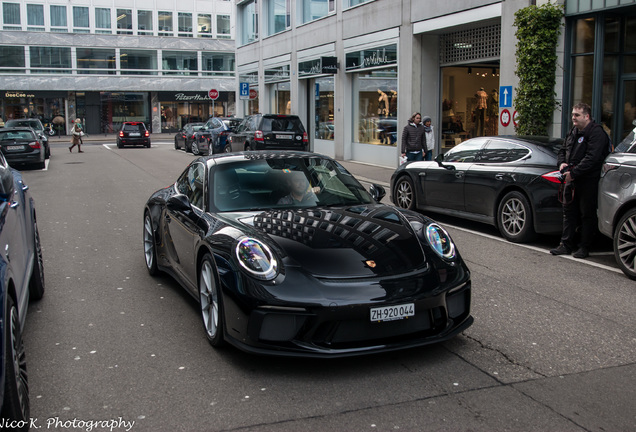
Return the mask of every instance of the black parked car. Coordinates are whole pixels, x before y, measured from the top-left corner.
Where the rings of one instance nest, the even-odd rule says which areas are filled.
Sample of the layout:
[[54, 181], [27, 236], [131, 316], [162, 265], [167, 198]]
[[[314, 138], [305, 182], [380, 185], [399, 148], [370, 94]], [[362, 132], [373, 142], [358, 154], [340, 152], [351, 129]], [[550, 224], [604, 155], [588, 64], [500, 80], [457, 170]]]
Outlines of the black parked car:
[[50, 156], [50, 148], [47, 134], [44, 127], [42, 123], [39, 119], [11, 119], [6, 122], [5, 127], [29, 127], [35, 131], [39, 138], [41, 143], [45, 148], [45, 157], [47, 160]]
[[201, 122], [197, 122], [195, 123], [189, 123], [183, 126], [183, 128], [179, 130], [175, 136], [174, 141], [175, 149], [179, 149], [184, 148], [186, 152], [191, 151], [191, 144], [195, 137], [195, 133], [205, 124]]
[[283, 150], [308, 151], [308, 136], [302, 123], [299, 117], [295, 115], [264, 114], [257, 114], [246, 117], [237, 128], [235, 132], [231, 133], [228, 138], [231, 150], [235, 152], [247, 150]]
[[150, 148], [151, 146], [151, 142], [150, 133], [143, 122], [123, 122], [117, 138], [117, 147], [122, 148], [126, 145], [141, 145]]
[[231, 117], [212, 117], [206, 123], [197, 133], [193, 140], [192, 153], [196, 155], [208, 155], [225, 152], [230, 152], [231, 150], [228, 144], [227, 138], [239, 125], [243, 119]]
[[47, 149], [39, 135], [31, 127], [5, 127], [0, 130], [0, 148], [6, 159], [12, 165], [34, 165], [41, 169], [45, 167], [45, 161], [47, 153]]
[[4, 157], [0, 154], [0, 249], [2, 253], [0, 257], [0, 324], [0, 384], [0, 403], [2, 407], [2, 419], [4, 424], [12, 423], [16, 430], [29, 430], [30, 407], [25, 350], [22, 337], [29, 301], [43, 298], [45, 287], [42, 253], [34, 203], [19, 172], [10, 168]]
[[146, 267], [152, 276], [162, 271], [173, 276], [199, 303], [203, 327], [210, 343], [215, 347], [227, 342], [245, 351], [264, 354], [319, 357], [338, 357], [408, 348], [447, 340], [470, 326], [471, 282], [469, 272], [447, 232], [436, 222], [418, 213], [378, 203], [385, 193], [381, 186], [373, 185], [369, 192], [337, 162], [327, 157], [304, 152], [271, 151], [222, 154], [195, 159], [173, 184], [153, 194], [145, 205], [143, 235]]
[[546, 140], [502, 137], [480, 137], [467, 140], [430, 162], [411, 162], [401, 165], [391, 177], [392, 202], [403, 208], [431, 211], [486, 223], [496, 226], [503, 237], [512, 242], [526, 242], [531, 240], [536, 233], [556, 234], [562, 231], [562, 207], [558, 199], [560, 180], [556, 159], [562, 140]]

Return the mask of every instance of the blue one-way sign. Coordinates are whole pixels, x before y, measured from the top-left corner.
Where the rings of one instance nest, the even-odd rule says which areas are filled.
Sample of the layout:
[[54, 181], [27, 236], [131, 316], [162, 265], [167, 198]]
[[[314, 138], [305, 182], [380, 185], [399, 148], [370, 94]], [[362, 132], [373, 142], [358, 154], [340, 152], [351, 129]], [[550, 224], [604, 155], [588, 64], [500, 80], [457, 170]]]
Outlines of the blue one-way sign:
[[499, 106], [502, 107], [512, 107], [512, 86], [500, 86], [499, 102]]

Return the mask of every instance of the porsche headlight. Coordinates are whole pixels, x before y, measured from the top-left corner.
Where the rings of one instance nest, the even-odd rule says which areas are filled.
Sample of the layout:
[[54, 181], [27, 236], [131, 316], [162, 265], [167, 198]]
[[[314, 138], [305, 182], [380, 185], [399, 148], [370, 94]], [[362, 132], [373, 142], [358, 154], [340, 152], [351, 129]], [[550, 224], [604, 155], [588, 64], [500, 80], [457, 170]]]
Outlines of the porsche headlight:
[[276, 276], [278, 269], [278, 264], [270, 249], [264, 243], [252, 238], [247, 237], [240, 239], [236, 247], [236, 256], [241, 266], [253, 276], [259, 279], [266, 280], [271, 280]]
[[443, 258], [450, 259], [455, 258], [455, 246], [447, 232], [439, 225], [434, 222], [426, 227], [426, 238], [429, 244], [434, 251]]

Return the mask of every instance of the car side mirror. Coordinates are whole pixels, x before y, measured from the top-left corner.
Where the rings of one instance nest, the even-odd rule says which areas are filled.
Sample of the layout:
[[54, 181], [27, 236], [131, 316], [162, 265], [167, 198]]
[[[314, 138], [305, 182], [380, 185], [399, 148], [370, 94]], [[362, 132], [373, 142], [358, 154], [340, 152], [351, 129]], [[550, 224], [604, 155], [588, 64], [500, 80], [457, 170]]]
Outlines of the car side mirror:
[[182, 194], [178, 194], [170, 197], [166, 204], [167, 208], [174, 211], [188, 211], [192, 209], [191, 204], [186, 196]]
[[435, 158], [434, 160], [437, 162], [438, 166], [444, 168], [448, 170], [454, 170], [456, 169], [454, 165], [444, 165], [443, 162], [443, 156], [442, 154], [438, 154]]
[[374, 200], [379, 203], [385, 196], [386, 195], [386, 191], [384, 187], [378, 184], [372, 184], [369, 189], [369, 192]]

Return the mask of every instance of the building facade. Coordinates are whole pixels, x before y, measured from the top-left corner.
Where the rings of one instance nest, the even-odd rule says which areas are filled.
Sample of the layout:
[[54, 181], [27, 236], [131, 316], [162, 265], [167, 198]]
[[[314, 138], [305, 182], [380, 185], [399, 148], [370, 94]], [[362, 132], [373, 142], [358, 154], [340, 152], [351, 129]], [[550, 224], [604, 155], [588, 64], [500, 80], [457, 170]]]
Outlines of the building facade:
[[83, 119], [87, 133], [108, 133], [117, 131], [123, 121], [144, 121], [153, 133], [173, 133], [189, 121], [205, 121], [211, 116], [230, 116], [236, 113], [235, 43], [234, 38], [234, 5], [229, 0], [193, 1], [144, 0], [132, 2], [121, 0], [2, 0], [0, 39], [0, 115], [5, 121], [11, 118], [36, 117], [51, 125], [57, 133], [66, 134], [75, 118]]
[[[414, 111], [430, 116], [436, 133], [435, 154], [440, 153], [469, 138], [477, 136], [514, 134], [515, 117], [514, 92], [517, 82], [516, 74], [514, 13], [530, 4], [529, 0], [490, 1], [482, 0], [435, 2], [415, 0], [238, 0], [237, 5], [237, 69], [239, 83], [250, 85], [250, 97], [238, 101], [238, 115], [260, 112], [299, 114], [308, 130], [312, 149], [338, 158], [395, 167], [399, 160], [401, 131]], [[555, 93], [565, 109], [555, 111], [550, 132], [552, 136], [563, 136], [569, 127], [569, 105], [581, 101], [592, 104], [595, 118], [605, 121], [614, 140], [618, 140], [633, 116], [621, 108], [634, 105], [634, 90], [629, 68], [632, 49], [629, 29], [634, 27], [634, 0], [575, 0], [565, 4], [564, 30], [558, 50], [559, 60]]]

